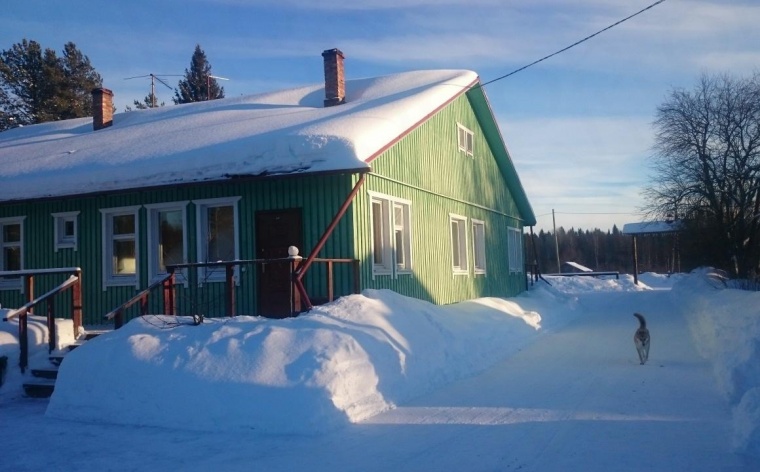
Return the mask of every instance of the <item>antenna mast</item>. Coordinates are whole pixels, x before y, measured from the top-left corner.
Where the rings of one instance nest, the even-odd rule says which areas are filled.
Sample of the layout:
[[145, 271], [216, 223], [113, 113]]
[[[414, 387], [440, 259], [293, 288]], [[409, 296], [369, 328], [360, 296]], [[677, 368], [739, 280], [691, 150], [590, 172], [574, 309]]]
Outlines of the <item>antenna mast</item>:
[[[151, 101], [151, 108], [155, 108], [157, 106], [156, 102], [155, 85], [155, 81], [157, 80], [169, 89], [172, 90], [171, 86], [170, 86], [162, 79], [157, 75], [150, 73], [150, 74], [126, 78], [123, 80], [128, 80], [132, 79], [150, 77], [151, 81], [151, 95], [150, 93]], [[179, 76], [182, 76], [178, 74], [159, 74], [164, 77]]]

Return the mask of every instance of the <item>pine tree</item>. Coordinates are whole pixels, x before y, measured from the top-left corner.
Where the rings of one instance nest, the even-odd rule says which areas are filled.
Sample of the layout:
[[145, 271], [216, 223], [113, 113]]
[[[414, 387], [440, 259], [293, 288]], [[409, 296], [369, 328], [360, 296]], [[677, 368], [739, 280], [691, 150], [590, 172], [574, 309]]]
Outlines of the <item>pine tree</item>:
[[224, 98], [224, 88], [220, 87], [217, 81], [211, 74], [211, 66], [206, 57], [205, 52], [201, 49], [200, 45], [196, 45], [191, 61], [190, 69], [185, 69], [185, 79], [180, 80], [178, 84], [178, 89], [175, 89], [175, 96], [173, 100], [175, 104], [203, 101], [214, 99]]
[[92, 66], [88, 57], [78, 50], [73, 42], [69, 42], [64, 45], [63, 55], [61, 61], [65, 86], [58, 90], [58, 96], [62, 97], [67, 103], [63, 107], [61, 119], [90, 116], [92, 109], [92, 90], [102, 85], [102, 79]]
[[44, 49], [35, 41], [25, 39], [0, 53], [0, 130], [16, 126], [87, 116], [91, 113], [91, 98], [90, 93], [92, 89], [101, 86], [102, 80], [90, 63], [89, 59], [79, 51], [71, 41], [65, 45], [63, 56], [59, 59], [53, 49]]
[[[159, 103], [157, 98], [154, 94], [150, 93], [141, 101], [135, 100], [133, 102], [134, 108], [140, 110], [147, 109], [157, 107], [162, 107], [166, 105], [163, 101]], [[125, 111], [132, 111], [132, 107], [127, 106]]]

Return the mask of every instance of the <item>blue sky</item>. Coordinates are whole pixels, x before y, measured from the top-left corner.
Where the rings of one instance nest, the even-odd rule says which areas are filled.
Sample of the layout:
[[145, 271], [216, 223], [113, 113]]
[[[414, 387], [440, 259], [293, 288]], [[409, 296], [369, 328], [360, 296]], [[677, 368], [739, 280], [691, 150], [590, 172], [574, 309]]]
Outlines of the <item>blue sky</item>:
[[[206, 52], [214, 74], [231, 79], [220, 82], [229, 97], [321, 82], [323, 78], [321, 51], [337, 47], [346, 54], [346, 78], [360, 78], [418, 69], [472, 69], [485, 83], [567, 46], [651, 4], [656, 0], [523, 0], [271, 0], [135, 0], [116, 2], [84, 0], [7, 0], [0, 18], [0, 50], [27, 38], [60, 52], [65, 42], [73, 41], [90, 59], [114, 95], [119, 111], [150, 93], [150, 79], [123, 79], [148, 74], [162, 75], [173, 88], [187, 67], [196, 43]], [[537, 229], [552, 229], [552, 209], [556, 210], [556, 226], [605, 230], [641, 219], [642, 191], [650, 176], [648, 164], [654, 132], [651, 124], [657, 107], [674, 87], [693, 88], [701, 73], [728, 73], [741, 76], [760, 70], [760, 5], [754, 0], [667, 0], [652, 9], [576, 47], [503, 80], [485, 86], [504, 137], [538, 219]], [[173, 92], [158, 85], [157, 97], [170, 105]]]

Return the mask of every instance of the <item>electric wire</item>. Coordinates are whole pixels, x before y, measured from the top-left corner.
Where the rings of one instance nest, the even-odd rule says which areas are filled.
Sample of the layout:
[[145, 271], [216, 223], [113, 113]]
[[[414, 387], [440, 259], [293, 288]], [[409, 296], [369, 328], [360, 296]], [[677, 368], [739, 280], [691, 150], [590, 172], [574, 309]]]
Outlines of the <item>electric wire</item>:
[[509, 73], [478, 85], [481, 87], [495, 82], [504, 79], [524, 70], [548, 59], [564, 52], [582, 43], [587, 41], [604, 32], [611, 29], [616, 26], [645, 12], [664, 2], [666, 0], [659, 0], [654, 3], [625, 18], [622, 19], [586, 37], [568, 46], [553, 53], [543, 57], [531, 63], [521, 67]]

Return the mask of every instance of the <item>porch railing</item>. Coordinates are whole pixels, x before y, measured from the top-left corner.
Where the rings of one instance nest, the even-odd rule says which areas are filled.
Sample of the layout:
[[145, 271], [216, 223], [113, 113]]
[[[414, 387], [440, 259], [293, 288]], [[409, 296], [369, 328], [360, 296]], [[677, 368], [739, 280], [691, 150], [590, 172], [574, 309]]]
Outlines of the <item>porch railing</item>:
[[[3, 320], [8, 321], [14, 318], [19, 318], [19, 340], [20, 354], [19, 365], [23, 374], [28, 366], [29, 347], [28, 334], [28, 317], [34, 307], [46, 301], [46, 314], [48, 333], [48, 341], [49, 353], [55, 349], [56, 329], [54, 313], [54, 297], [71, 288], [71, 303], [72, 319], [74, 326], [74, 334], [78, 333], [79, 329], [82, 325], [82, 291], [81, 268], [56, 268], [54, 269], [23, 270], [17, 271], [0, 271], [0, 277], [12, 277], [19, 276], [23, 278], [24, 292], [28, 301], [21, 307], [9, 312], [4, 316]], [[66, 280], [39, 297], [34, 298], [34, 287], [35, 275], [62, 274], [72, 274]]]
[[[115, 328], [121, 327], [124, 322], [124, 314], [127, 309], [139, 302], [141, 315], [147, 314], [149, 297], [157, 292], [160, 287], [163, 294], [164, 313], [170, 315], [176, 315], [177, 308], [176, 289], [177, 273], [187, 269], [224, 268], [224, 312], [226, 316], [234, 317], [237, 313], [235, 293], [236, 277], [235, 268], [239, 266], [269, 264], [289, 264], [290, 268], [291, 290], [290, 311], [292, 317], [302, 311], [302, 307], [311, 308], [312, 304], [308, 294], [300, 278], [296, 278], [296, 272], [303, 259], [297, 255], [283, 258], [259, 259], [190, 263], [167, 265], [167, 274], [109, 313], [104, 315], [104, 319], [114, 321]], [[326, 301], [334, 301], [335, 291], [334, 269], [336, 264], [350, 264], [352, 269], [352, 293], [358, 293], [360, 289], [359, 261], [354, 259], [336, 258], [315, 258], [313, 262], [326, 265]]]
[[151, 284], [145, 289], [141, 291], [120, 306], [103, 316], [103, 320], [113, 320], [115, 329], [120, 328], [124, 323], [124, 315], [125, 311], [136, 303], [140, 302], [140, 312], [142, 316], [146, 315], [148, 310], [148, 299], [150, 295], [156, 288], [161, 287], [164, 295], [164, 313], [173, 315], [175, 310], [175, 297], [174, 292], [175, 276], [174, 272], [170, 272]]

